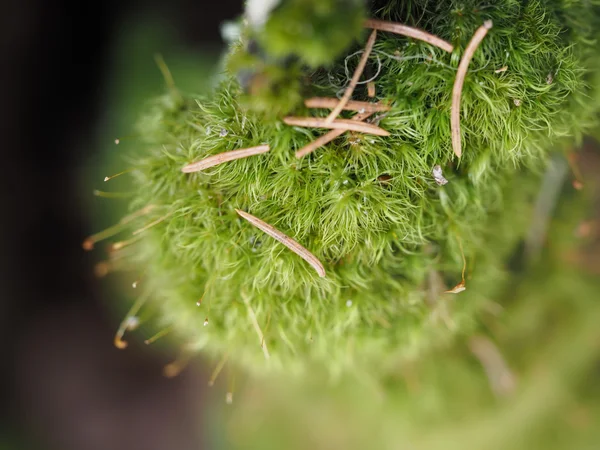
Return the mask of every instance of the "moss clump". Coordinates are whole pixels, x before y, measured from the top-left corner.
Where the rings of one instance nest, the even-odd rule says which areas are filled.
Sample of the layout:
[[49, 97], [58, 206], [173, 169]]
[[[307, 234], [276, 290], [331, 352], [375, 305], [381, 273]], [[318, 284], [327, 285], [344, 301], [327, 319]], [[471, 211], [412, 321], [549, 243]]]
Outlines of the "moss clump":
[[[146, 286], [165, 326], [170, 325], [191, 347], [215, 354], [229, 353], [230, 360], [258, 373], [268, 367], [301, 372], [318, 363], [336, 374], [353, 368], [377, 373], [400, 358], [413, 357], [435, 344], [472, 329], [482, 296], [503, 276], [500, 267], [524, 233], [528, 207], [536, 187], [536, 175], [520, 171], [542, 168], [548, 150], [558, 142], [573, 142], [595, 124], [596, 105], [587, 101], [590, 91], [588, 76], [596, 49], [589, 33], [599, 14], [597, 6], [552, 2], [505, 2], [482, 10], [475, 1], [443, 1], [426, 8], [427, 2], [373, 4], [372, 15], [415, 23], [456, 45], [452, 57], [427, 44], [380, 32], [366, 72], [375, 80], [377, 100], [391, 104], [391, 111], [375, 119], [391, 136], [379, 137], [347, 133], [310, 156], [297, 160], [293, 152], [317, 137], [317, 131], [286, 126], [275, 113], [290, 109], [289, 97], [278, 99], [270, 84], [252, 95], [258, 103], [240, 103], [248, 86], [228, 72], [210, 97], [168, 97], [157, 102], [142, 122], [141, 134], [146, 140], [133, 173], [136, 193], [132, 208], [155, 205], [137, 224], [151, 224], [130, 252], [131, 262], [146, 269]], [[345, 87], [359, 56], [352, 54], [333, 59], [352, 39], [307, 63], [329, 65], [312, 69], [302, 65], [280, 66], [282, 78], [295, 81], [287, 87], [299, 99], [308, 95], [335, 96]], [[451, 149], [450, 124], [451, 93], [460, 54], [473, 33], [487, 19], [495, 23], [472, 61], [462, 97], [463, 158], [456, 161]], [[301, 45], [280, 36], [281, 30], [303, 30], [312, 14], [291, 14], [302, 2], [289, 1], [276, 8], [263, 31], [278, 41], [265, 47], [279, 56], [298, 55]], [[325, 264], [328, 277], [321, 279], [303, 260], [237, 216], [236, 207], [254, 214], [300, 242]], [[210, 155], [265, 143], [272, 147], [269, 153], [217, 166], [201, 173], [183, 174], [182, 166]], [[460, 281], [464, 258], [468, 263], [467, 292], [453, 298], [441, 293]], [[345, 19], [341, 6], [326, 10], [333, 37]], [[439, 164], [450, 183], [439, 187], [430, 171]], [[322, 31], [306, 44], [307, 50], [331, 35]], [[308, 111], [297, 105], [297, 114], [325, 116], [327, 111]], [[249, 52], [243, 41], [235, 49], [239, 61]], [[357, 89], [355, 99], [367, 98], [364, 88]], [[259, 99], [268, 93], [268, 103]]]
[[365, 13], [365, 2], [361, 0], [289, 0], [283, 2], [274, 10], [265, 24], [256, 32], [257, 40], [269, 55], [280, 58], [297, 57], [306, 64], [312, 67], [316, 67], [329, 64], [351, 45], [353, 41], [361, 35]]

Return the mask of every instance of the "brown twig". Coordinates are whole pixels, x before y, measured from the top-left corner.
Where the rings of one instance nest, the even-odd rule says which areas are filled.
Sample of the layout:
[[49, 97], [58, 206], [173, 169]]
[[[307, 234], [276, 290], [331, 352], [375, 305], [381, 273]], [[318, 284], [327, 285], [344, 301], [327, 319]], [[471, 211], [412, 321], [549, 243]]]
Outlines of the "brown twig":
[[306, 261], [316, 270], [320, 277], [325, 277], [326, 273], [322, 264], [317, 257], [300, 244], [271, 225], [252, 215], [246, 212], [236, 209], [236, 212], [243, 218], [259, 229], [275, 239], [287, 247]]
[[487, 33], [492, 28], [493, 24], [491, 20], [486, 20], [483, 25], [478, 28], [467, 46], [459, 64], [453, 88], [452, 96], [451, 117], [451, 122], [452, 144], [455, 155], [460, 158], [462, 154], [461, 144], [460, 123], [460, 104], [463, 87], [469, 64], [476, 50]]
[[326, 119], [309, 117], [287, 117], [282, 120], [287, 124], [295, 126], [320, 128], [339, 129], [346, 131], [355, 131], [367, 134], [371, 134], [381, 136], [389, 136], [389, 132], [375, 125], [349, 119], [337, 119], [330, 123], [326, 123]]
[[[361, 112], [378, 112], [389, 111], [392, 107], [381, 103], [376, 103], [350, 100], [344, 105], [343, 109], [346, 110]], [[328, 97], [315, 97], [304, 100], [305, 107], [312, 108], [335, 108], [339, 103], [339, 99]]]
[[[295, 154], [295, 158], [300, 158], [314, 151], [320, 147], [325, 145], [340, 136], [348, 130], [342, 129], [337, 129], [329, 132], [321, 136], [300, 149]], [[369, 117], [374, 113], [371, 112], [366, 112], [362, 114], [358, 114], [351, 119], [357, 121], [362, 121]]]
[[411, 27], [398, 23], [373, 19], [368, 19], [365, 23], [365, 27], [377, 30], [390, 32], [402, 35], [423, 41], [440, 48], [450, 53], [453, 51], [453, 46], [448, 42], [436, 36], [419, 29]]
[[244, 158], [268, 152], [270, 150], [270, 146], [265, 144], [259, 146], [225, 152], [205, 158], [197, 162], [189, 164], [183, 167], [181, 171], [185, 173], [190, 173], [199, 171], [227, 162], [238, 159]]
[[344, 108], [346, 104], [349, 100], [363, 72], [376, 39], [377, 30], [373, 30], [368, 40], [363, 53], [352, 77], [349, 85], [346, 89], [343, 96], [340, 100], [338, 104], [325, 120], [326, 124], [331, 124], [337, 117]]

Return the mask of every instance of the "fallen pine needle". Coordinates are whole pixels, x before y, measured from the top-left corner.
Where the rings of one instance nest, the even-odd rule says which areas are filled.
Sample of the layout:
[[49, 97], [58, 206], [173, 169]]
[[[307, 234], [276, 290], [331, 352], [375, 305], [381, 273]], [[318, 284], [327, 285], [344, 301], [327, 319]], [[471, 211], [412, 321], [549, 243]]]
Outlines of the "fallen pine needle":
[[454, 84], [452, 95], [451, 118], [451, 122], [452, 144], [455, 155], [460, 158], [462, 154], [461, 144], [460, 123], [460, 106], [462, 91], [469, 64], [476, 50], [487, 33], [492, 28], [493, 24], [491, 20], [486, 20], [484, 24], [477, 29], [466, 48], [459, 65]]
[[341, 129], [345, 131], [355, 131], [367, 134], [371, 134], [381, 136], [389, 136], [389, 132], [375, 125], [349, 119], [337, 119], [332, 122], [328, 123], [323, 118], [303, 117], [285, 117], [283, 120], [286, 124], [295, 126], [336, 129]]
[[291, 238], [267, 223], [256, 217], [246, 212], [236, 209], [236, 212], [243, 218], [259, 229], [275, 239], [287, 247], [306, 261], [316, 270], [320, 277], [325, 277], [326, 273], [322, 264], [315, 255], [314, 255], [304, 247]]
[[[340, 136], [348, 130], [342, 129], [335, 129], [321, 136], [300, 149], [295, 154], [295, 158], [300, 158], [314, 151], [320, 147], [325, 145]], [[366, 112], [355, 116], [350, 120], [363, 121], [374, 113]]]
[[368, 96], [369, 98], [373, 98], [376, 96], [376, 92], [375, 83], [372, 81], [367, 83]]
[[[346, 110], [362, 112], [380, 112], [389, 111], [392, 107], [381, 103], [376, 103], [350, 100], [344, 105], [343, 109]], [[339, 103], [339, 99], [328, 97], [313, 97], [304, 101], [305, 106], [309, 108], [335, 108]]]
[[268, 152], [270, 150], [270, 146], [265, 144], [259, 146], [225, 152], [205, 158], [200, 161], [186, 165], [180, 170], [185, 173], [190, 173], [199, 171], [218, 165], [222, 163], [244, 158]]
[[376, 39], [377, 30], [373, 30], [368, 40], [363, 53], [349, 84], [338, 104], [328, 116], [325, 122], [329, 124], [333, 122], [344, 108], [346, 104], [349, 100], [364, 70], [366, 63], [371, 52]]
[[398, 23], [373, 19], [368, 19], [365, 23], [365, 27], [377, 30], [389, 32], [402, 35], [426, 42], [450, 53], [453, 51], [453, 46], [448, 42], [436, 36], [419, 29], [411, 27]]

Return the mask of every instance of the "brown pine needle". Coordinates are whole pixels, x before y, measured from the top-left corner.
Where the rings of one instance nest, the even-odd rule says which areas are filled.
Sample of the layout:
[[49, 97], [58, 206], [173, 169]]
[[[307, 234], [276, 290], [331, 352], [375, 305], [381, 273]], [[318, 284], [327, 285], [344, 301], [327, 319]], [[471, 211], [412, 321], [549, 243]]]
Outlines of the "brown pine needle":
[[[295, 158], [300, 158], [314, 151], [320, 147], [325, 145], [340, 136], [348, 130], [337, 129], [329, 132], [320, 137], [298, 150], [295, 154]], [[366, 112], [355, 116], [350, 120], [363, 121], [369, 117], [374, 113], [370, 112]]]
[[[392, 108], [386, 104], [351, 100], [350, 100], [344, 105], [343, 110], [355, 111], [363, 113], [364, 112], [383, 112], [388, 111]], [[304, 103], [307, 108], [324, 108], [329, 109], [334, 108], [339, 104], [339, 100], [337, 98], [327, 97], [314, 97], [305, 100]]]
[[369, 98], [374, 98], [376, 95], [376, 90], [375, 83], [372, 81], [371, 81], [367, 83], [367, 94]]
[[248, 298], [242, 293], [242, 297], [247, 307], [248, 311], [248, 315], [259, 338], [264, 355], [265, 359], [269, 360], [270, 356], [262, 331], [259, 324], [255, 313], [250, 303]]
[[371, 134], [379, 136], [389, 136], [389, 132], [375, 125], [349, 119], [337, 119], [332, 122], [328, 123], [323, 118], [303, 117], [287, 117], [283, 119], [284, 123], [294, 126], [322, 128], [337, 129], [341, 129], [345, 131], [355, 131], [367, 134]]
[[325, 277], [326, 273], [322, 264], [315, 255], [314, 255], [304, 247], [291, 238], [267, 223], [256, 217], [246, 212], [236, 209], [236, 211], [240, 216], [265, 233], [278, 241], [287, 247], [306, 261], [315, 269], [320, 277]]
[[377, 30], [389, 32], [409, 37], [426, 42], [450, 53], [453, 51], [453, 46], [448, 42], [436, 36], [419, 29], [407, 26], [399, 23], [372, 19], [368, 19], [365, 23], [365, 27]]
[[349, 84], [338, 104], [324, 121], [328, 124], [331, 124], [338, 116], [349, 100], [363, 72], [370, 54], [373, 48], [377, 34], [377, 30], [373, 30], [368, 40], [363, 53]]
[[489, 30], [492, 28], [493, 24], [491, 20], [486, 20], [483, 25], [478, 28], [467, 46], [459, 64], [454, 84], [452, 95], [451, 118], [451, 122], [452, 144], [455, 155], [460, 158], [462, 154], [461, 144], [460, 121], [460, 106], [462, 91], [469, 64], [476, 50]]
[[262, 145], [254, 147], [225, 152], [205, 158], [200, 161], [186, 165], [181, 170], [182, 172], [187, 173], [197, 172], [220, 164], [222, 163], [244, 158], [268, 152], [270, 149], [270, 145]]

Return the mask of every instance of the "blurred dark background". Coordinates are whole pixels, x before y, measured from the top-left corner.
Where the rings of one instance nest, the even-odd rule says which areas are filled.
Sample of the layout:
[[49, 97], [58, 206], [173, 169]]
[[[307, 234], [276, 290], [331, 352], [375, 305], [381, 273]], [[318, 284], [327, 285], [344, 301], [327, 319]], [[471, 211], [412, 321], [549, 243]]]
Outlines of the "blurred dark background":
[[[120, 34], [140, 17], [159, 17], [162, 25], [190, 52], [222, 46], [218, 24], [241, 14], [242, 0], [211, 2], [192, 0], [151, 1], [107, 0], [95, 3], [35, 0], [3, 0], [0, 17], [0, 146], [2, 153], [0, 244], [0, 350], [3, 369], [0, 373], [0, 448], [79, 449], [172, 449], [213, 448], [192, 409], [200, 411], [206, 403], [206, 373], [199, 364], [171, 381], [162, 376], [162, 366], [174, 356], [167, 351], [157, 352], [133, 342], [125, 352], [113, 348], [112, 340], [118, 321], [108, 304], [106, 281], [95, 278], [93, 268], [99, 257], [82, 251], [81, 242], [86, 235], [98, 230], [89, 213], [96, 210], [90, 190], [82, 192], [89, 165], [101, 160], [102, 144], [112, 140], [109, 106]], [[127, 90], [127, 73], [121, 73], [121, 81]], [[160, 81], [160, 73], [151, 75]]]

